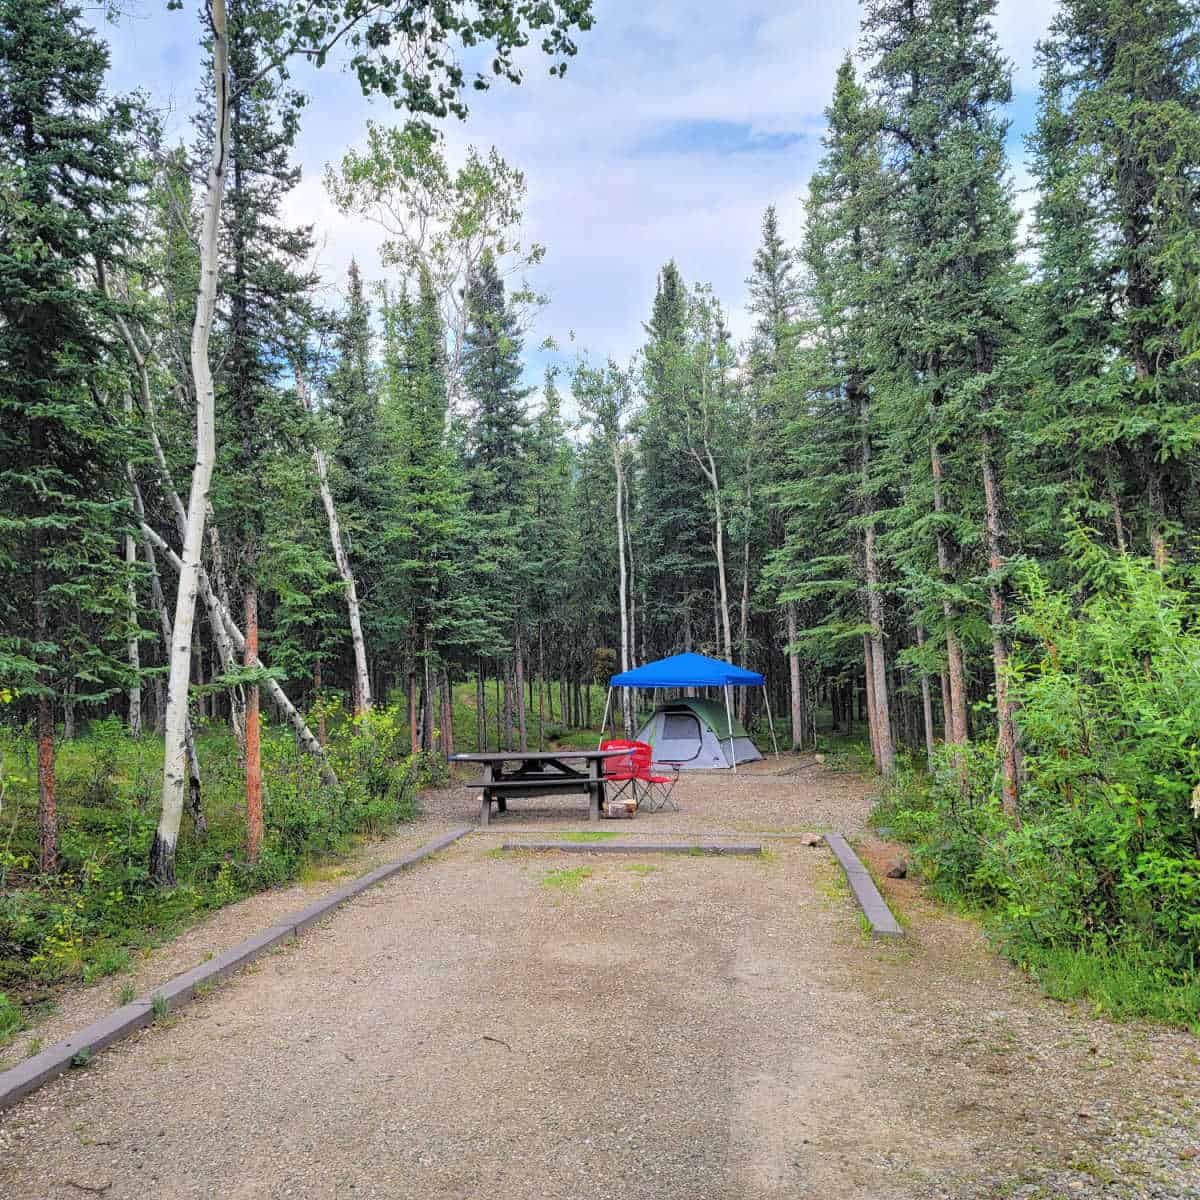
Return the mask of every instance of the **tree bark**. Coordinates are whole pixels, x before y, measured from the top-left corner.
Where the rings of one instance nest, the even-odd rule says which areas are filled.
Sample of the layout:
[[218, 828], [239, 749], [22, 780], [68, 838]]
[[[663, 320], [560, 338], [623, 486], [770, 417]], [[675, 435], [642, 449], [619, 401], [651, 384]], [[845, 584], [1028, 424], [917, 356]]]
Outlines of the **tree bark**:
[[[142, 548], [150, 576], [152, 605], [158, 616], [164, 653], [169, 653], [172, 642], [172, 628], [161, 585], [153, 544], [145, 532], [145, 510], [140, 488], [131, 470], [127, 470], [136, 517], [142, 530]], [[185, 728], [185, 744], [188, 766], [188, 807], [196, 834], [204, 837], [208, 828], [202, 805], [201, 773], [192, 724], [189, 718]], [[159, 694], [156, 716], [156, 723], [163, 719], [161, 699], [161, 677], [156, 676], [156, 689]]]
[[[789, 690], [792, 750], [798, 750], [802, 748], [806, 740], [802, 694], [802, 685], [799, 654], [790, 648], [787, 652], [789, 679]], [[798, 636], [798, 626], [795, 603], [787, 602], [785, 606], [786, 626], [789, 647], [794, 645]]]
[[877, 767], [882, 774], [891, 775], [895, 770], [895, 748], [892, 734], [887, 665], [885, 654], [883, 605], [880, 594], [880, 579], [875, 547], [876, 536], [873, 501], [870, 490], [872, 448], [869, 423], [869, 396], [866, 388], [857, 380], [853, 386], [859, 392], [861, 499], [866, 520], [863, 533], [866, 615], [870, 630], [868, 636], [870, 653], [867, 668], [870, 672], [867, 692], [869, 704], [873, 700], [873, 714], [868, 715], [874, 729], [872, 739], [877, 749]]
[[476, 683], [476, 751], [481, 753], [486, 750], [486, 690], [484, 677], [483, 660], [479, 659], [477, 664]]
[[448, 760], [455, 752], [455, 741], [453, 725], [453, 687], [447, 670], [443, 668], [442, 677], [443, 706], [442, 729], [442, 744], [444, 752]]
[[[932, 766], [935, 746], [933, 726], [933, 713], [930, 681], [928, 671], [922, 670], [921, 677], [922, 706], [924, 725], [924, 735], [928, 764]], [[916, 630], [917, 645], [923, 648], [925, 639], [923, 626], [917, 625]]]
[[1153, 561], [1158, 571], [1165, 571], [1168, 565], [1169, 559], [1165, 530], [1165, 509], [1161, 469], [1155, 464], [1149, 472], [1148, 494], [1150, 513], [1150, 538]]
[[528, 752], [528, 740], [524, 669], [524, 649], [519, 625], [514, 633], [515, 698], [517, 702], [518, 725], [520, 749], [523, 753]]
[[208, 0], [214, 91], [214, 140], [208, 178], [200, 244], [199, 283], [191, 346], [191, 369], [197, 400], [197, 442], [183, 543], [169, 671], [161, 814], [150, 854], [149, 875], [158, 886], [172, 886], [175, 881], [175, 854], [184, 801], [187, 714], [189, 694], [191, 641], [201, 562], [204, 523], [215, 454], [215, 396], [208, 354], [214, 312], [218, 269], [218, 239], [229, 138], [229, 62], [225, 0]]
[[322, 690], [322, 668], [321, 661], [318, 657], [314, 662], [313, 671], [313, 686], [314, 694], [318, 707], [318, 721], [317, 738], [320, 745], [324, 750], [327, 744], [327, 732]]
[[[138, 557], [135, 537], [131, 529], [126, 532], [124, 540], [124, 553], [126, 569], [127, 637], [126, 641], [127, 657], [132, 677], [128, 693], [128, 727], [132, 736], [140, 738], [143, 728], [140, 650], [138, 616], [138, 603], [135, 573]], [[132, 393], [127, 390], [125, 400], [126, 414], [132, 413], [133, 404]]]
[[[954, 625], [957, 613], [949, 598], [943, 598], [943, 607], [947, 650], [948, 706], [946, 713], [946, 741], [953, 743], [964, 743], [968, 737], [967, 711], [965, 690], [965, 671], [960, 643]], [[944, 497], [942, 491], [943, 471], [939, 448], [931, 439], [930, 448], [933, 483], [934, 511], [940, 518], [945, 512]], [[939, 525], [936, 535], [936, 547], [938, 564], [943, 583], [949, 582], [951, 570], [950, 555], [944, 534]]]
[[717, 467], [711, 451], [706, 447], [707, 468], [701, 463], [702, 469], [711, 486], [714, 500], [714, 546], [718, 572], [719, 598], [719, 611], [725, 656], [727, 661], [732, 661], [732, 641], [729, 611], [728, 592], [724, 543], [724, 523]]
[[882, 758], [876, 694], [876, 678], [874, 666], [874, 649], [872, 640], [869, 634], [864, 634], [863, 641], [865, 679], [864, 688], [866, 702], [869, 739], [876, 770], [882, 773]]

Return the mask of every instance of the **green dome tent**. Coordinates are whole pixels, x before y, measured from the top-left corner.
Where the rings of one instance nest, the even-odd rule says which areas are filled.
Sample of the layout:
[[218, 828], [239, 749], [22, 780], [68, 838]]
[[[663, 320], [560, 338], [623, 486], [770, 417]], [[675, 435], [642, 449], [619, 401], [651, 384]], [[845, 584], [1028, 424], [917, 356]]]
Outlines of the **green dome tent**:
[[682, 770], [724, 768], [759, 760], [763, 757], [736, 717], [727, 716], [723, 705], [706, 699], [684, 698], [659, 705], [636, 735], [637, 740], [650, 744], [654, 749], [654, 761], [678, 767]]

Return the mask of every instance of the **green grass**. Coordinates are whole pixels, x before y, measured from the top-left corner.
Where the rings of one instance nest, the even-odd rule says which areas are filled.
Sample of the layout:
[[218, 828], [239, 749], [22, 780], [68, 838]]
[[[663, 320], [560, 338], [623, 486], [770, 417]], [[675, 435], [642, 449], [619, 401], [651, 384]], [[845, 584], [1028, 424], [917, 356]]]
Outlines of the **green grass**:
[[589, 831], [585, 832], [569, 832], [552, 835], [561, 840], [577, 843], [589, 843], [606, 841], [616, 838], [618, 834], [611, 832]]
[[635, 862], [628, 865], [626, 869], [639, 876], [646, 876], [660, 869], [654, 864], [643, 862]]
[[4, 993], [0, 993], [0, 1047], [7, 1045], [20, 1032], [28, 1026], [26, 1016], [22, 1008], [10, 1000]]
[[1121, 1020], [1142, 1017], [1190, 1028], [1193, 1033], [1200, 1034], [1200, 976], [1180, 982], [1136, 950], [1106, 950], [1101, 952], [1071, 948], [1034, 948], [1024, 951], [1022, 965], [1052, 998], [1062, 1001], [1086, 1003], [1094, 1013]]
[[542, 886], [551, 889], [566, 891], [573, 891], [578, 889], [585, 880], [591, 877], [593, 870], [589, 867], [582, 867], [566, 868], [550, 872], [544, 876], [541, 881]]

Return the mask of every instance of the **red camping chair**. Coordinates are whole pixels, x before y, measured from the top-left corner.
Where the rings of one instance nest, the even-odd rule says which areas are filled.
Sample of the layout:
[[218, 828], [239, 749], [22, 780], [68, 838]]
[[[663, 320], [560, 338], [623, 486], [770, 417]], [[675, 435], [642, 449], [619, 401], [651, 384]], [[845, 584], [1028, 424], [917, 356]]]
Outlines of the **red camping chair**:
[[[660, 811], [667, 807], [679, 812], [671, 794], [681, 774], [678, 765], [669, 767], [653, 763], [653, 749], [648, 743], [634, 742], [633, 760], [635, 777], [642, 785], [642, 801], [639, 805], [649, 812]], [[674, 774], [661, 774], [668, 769]]]
[[[606, 786], [606, 798], [618, 799], [626, 790], [632, 789], [635, 801], [638, 800], [638, 795], [635, 753], [639, 743], [621, 739], [612, 739], [601, 742], [600, 749], [606, 751], [620, 750], [627, 752], [602, 760], [602, 770]], [[619, 785], [614, 793], [607, 790], [614, 784]]]

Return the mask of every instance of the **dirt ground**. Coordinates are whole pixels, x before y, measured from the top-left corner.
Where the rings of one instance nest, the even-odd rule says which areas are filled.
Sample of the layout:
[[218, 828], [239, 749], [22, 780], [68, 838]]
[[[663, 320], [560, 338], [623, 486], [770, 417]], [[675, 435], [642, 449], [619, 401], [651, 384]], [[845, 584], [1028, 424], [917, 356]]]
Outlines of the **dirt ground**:
[[[898, 945], [865, 939], [843, 879], [827, 849], [773, 836], [763, 859], [500, 853], [511, 833], [588, 828], [582, 804], [565, 797], [513, 813], [357, 899], [315, 931], [277, 951], [194, 1004], [0, 1115], [0, 1197], [282, 1197], [701, 1198], [1170, 1197], [1200, 1196], [1200, 1039], [1146, 1025], [1114, 1025], [1051, 1002], [986, 948], [976, 927], [928, 902], [909, 880], [888, 889], [910, 936]], [[601, 826], [624, 836], [837, 828], [859, 837], [869, 804], [864, 785], [792, 759], [733, 776], [688, 776], [678, 793], [682, 811]], [[257, 897], [192, 932], [190, 966], [208, 941], [225, 946], [311, 898], [313, 887]], [[429, 796], [424, 818], [397, 840], [407, 845], [472, 815], [474, 795], [459, 787]], [[151, 955], [139, 970], [149, 980], [185, 954], [177, 945]], [[864, 855], [880, 862], [887, 848], [866, 841]]]

